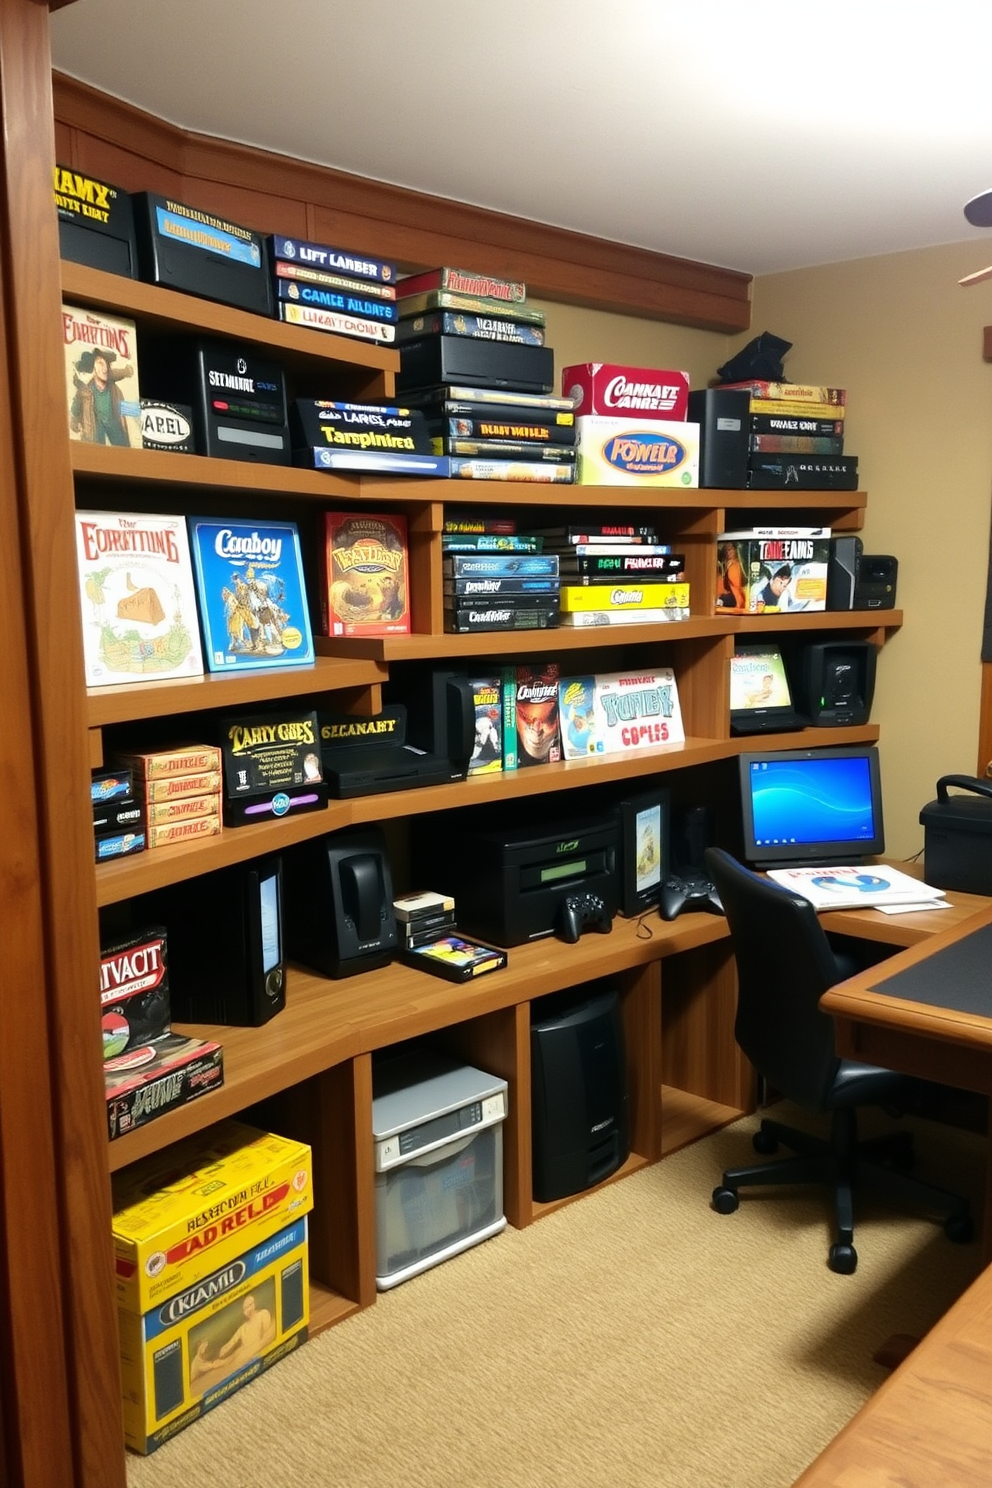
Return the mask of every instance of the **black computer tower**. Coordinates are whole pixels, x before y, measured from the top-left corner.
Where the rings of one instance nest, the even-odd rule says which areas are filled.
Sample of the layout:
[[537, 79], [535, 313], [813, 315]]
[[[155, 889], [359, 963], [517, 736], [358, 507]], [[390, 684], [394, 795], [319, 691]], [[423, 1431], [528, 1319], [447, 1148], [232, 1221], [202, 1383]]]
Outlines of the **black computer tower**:
[[750, 393], [746, 390], [726, 388], [707, 388], [690, 392], [688, 399], [688, 419], [700, 425], [699, 486], [705, 488], [743, 489], [747, 484], [750, 425]]
[[543, 1203], [584, 1191], [617, 1171], [630, 1153], [625, 1051], [618, 992], [595, 990], [585, 994], [573, 991], [538, 1000], [533, 1006], [531, 1028], [533, 1197]]

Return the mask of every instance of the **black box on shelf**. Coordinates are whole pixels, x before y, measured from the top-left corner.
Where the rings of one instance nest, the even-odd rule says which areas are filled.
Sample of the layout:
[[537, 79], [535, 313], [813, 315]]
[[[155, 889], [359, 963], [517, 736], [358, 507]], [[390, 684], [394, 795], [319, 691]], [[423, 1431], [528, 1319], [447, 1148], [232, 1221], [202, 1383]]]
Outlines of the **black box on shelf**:
[[149, 339], [142, 367], [144, 385], [164, 404], [178, 400], [192, 407], [197, 452], [212, 457], [286, 465], [292, 463], [285, 378], [281, 365], [259, 356], [251, 345], [197, 338], [167, 337]]
[[148, 192], [134, 194], [133, 203], [138, 252], [139, 276], [142, 280], [271, 317], [273, 311], [273, 300], [265, 238], [251, 230], [179, 202]]
[[63, 259], [119, 275], [134, 278], [138, 277], [138, 266], [134, 216], [131, 197], [122, 189], [62, 165], [56, 165], [54, 175], [54, 198], [58, 216], [60, 253]]
[[449, 335], [432, 335], [400, 346], [400, 369], [396, 381], [397, 390], [452, 384], [543, 394], [551, 392], [554, 382], [554, 354], [550, 347], [537, 347]]

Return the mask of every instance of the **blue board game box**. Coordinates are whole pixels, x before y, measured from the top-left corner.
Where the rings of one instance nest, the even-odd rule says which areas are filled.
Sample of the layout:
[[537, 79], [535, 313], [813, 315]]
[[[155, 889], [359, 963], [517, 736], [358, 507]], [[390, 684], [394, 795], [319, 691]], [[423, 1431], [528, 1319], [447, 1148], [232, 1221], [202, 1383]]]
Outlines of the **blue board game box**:
[[210, 672], [314, 664], [314, 652], [297, 524], [290, 522], [212, 519], [190, 516], [188, 523], [204, 641], [204, 659]]

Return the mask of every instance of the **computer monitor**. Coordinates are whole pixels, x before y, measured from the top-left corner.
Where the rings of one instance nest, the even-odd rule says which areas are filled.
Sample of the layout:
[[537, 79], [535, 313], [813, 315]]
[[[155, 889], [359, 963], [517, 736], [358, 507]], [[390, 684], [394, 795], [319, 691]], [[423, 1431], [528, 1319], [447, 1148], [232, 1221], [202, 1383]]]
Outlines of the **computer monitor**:
[[827, 865], [862, 862], [885, 852], [878, 750], [871, 744], [850, 747], [742, 753], [740, 760], [744, 859], [754, 868]]

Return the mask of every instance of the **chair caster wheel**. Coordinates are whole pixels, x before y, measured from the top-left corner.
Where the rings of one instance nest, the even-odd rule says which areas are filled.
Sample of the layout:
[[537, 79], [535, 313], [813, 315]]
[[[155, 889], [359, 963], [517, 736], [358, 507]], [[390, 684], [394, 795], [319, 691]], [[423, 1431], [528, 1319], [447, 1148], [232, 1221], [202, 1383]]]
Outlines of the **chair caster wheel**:
[[828, 1267], [837, 1274], [848, 1275], [855, 1273], [857, 1265], [857, 1253], [854, 1246], [837, 1242], [830, 1247], [828, 1258]]
[[722, 1214], [729, 1214], [735, 1212], [739, 1206], [739, 1199], [736, 1190], [723, 1186], [719, 1186], [713, 1190], [712, 1203], [715, 1210]]
[[774, 1136], [759, 1128], [752, 1137], [752, 1144], [756, 1152], [765, 1155], [774, 1153], [778, 1150], [779, 1144]]
[[944, 1232], [948, 1239], [957, 1244], [967, 1244], [973, 1239], [973, 1225], [970, 1215], [954, 1214], [945, 1221]]

